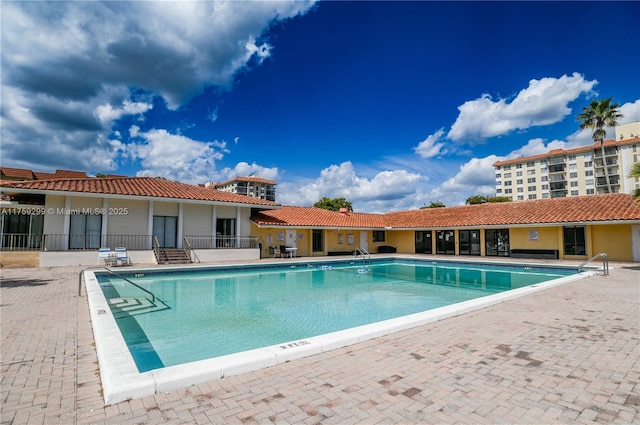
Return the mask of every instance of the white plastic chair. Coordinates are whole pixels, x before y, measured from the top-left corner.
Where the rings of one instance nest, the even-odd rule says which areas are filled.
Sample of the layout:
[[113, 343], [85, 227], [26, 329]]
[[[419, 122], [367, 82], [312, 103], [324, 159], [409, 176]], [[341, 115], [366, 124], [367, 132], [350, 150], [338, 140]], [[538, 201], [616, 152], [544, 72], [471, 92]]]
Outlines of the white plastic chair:
[[116, 258], [112, 253], [110, 248], [100, 248], [99, 251], [98, 256], [99, 266], [101, 259], [104, 263], [104, 265], [106, 265], [111, 266], [115, 264]]
[[118, 261], [120, 265], [130, 265], [131, 261], [129, 256], [125, 247], [116, 247], [115, 249], [117, 263]]

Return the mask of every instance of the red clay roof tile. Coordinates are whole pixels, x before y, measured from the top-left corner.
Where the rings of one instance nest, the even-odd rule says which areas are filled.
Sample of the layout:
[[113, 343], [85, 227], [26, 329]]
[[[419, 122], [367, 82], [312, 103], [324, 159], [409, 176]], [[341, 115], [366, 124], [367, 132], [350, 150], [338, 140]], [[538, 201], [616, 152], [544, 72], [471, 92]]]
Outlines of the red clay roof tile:
[[225, 202], [269, 207], [280, 205], [274, 202], [221, 191], [216, 191], [182, 183], [158, 178], [146, 177], [119, 178], [98, 178], [64, 179], [1, 182], [4, 189], [11, 188], [44, 191], [54, 191], [84, 193], [136, 196], [194, 200]]

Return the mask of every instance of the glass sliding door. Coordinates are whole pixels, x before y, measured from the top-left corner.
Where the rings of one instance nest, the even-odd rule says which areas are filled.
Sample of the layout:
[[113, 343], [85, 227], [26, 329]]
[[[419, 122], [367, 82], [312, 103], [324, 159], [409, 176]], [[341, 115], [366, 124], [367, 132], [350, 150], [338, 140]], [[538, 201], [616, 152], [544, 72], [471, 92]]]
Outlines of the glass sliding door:
[[480, 230], [459, 230], [459, 255], [480, 255]]
[[167, 216], [153, 216], [153, 235], [157, 238], [159, 246], [163, 248], [175, 248], [177, 245], [177, 217]]
[[76, 214], [70, 216], [69, 249], [99, 249], [101, 246], [101, 235], [102, 215]]
[[432, 243], [432, 231], [415, 231], [415, 252], [418, 253], [432, 254], [433, 250]]
[[490, 229], [485, 231], [485, 256], [504, 256], [506, 257], [510, 256], [509, 229]]

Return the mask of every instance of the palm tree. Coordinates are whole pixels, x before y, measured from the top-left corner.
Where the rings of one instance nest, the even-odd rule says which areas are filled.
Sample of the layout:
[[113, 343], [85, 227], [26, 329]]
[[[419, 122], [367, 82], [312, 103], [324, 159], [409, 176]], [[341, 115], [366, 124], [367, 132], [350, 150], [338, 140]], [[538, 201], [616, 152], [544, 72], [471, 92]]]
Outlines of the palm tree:
[[[636, 162], [638, 163], [635, 163], [633, 168], [630, 174], [630, 177], [640, 178], [640, 162]], [[635, 196], [638, 201], [640, 201], [640, 189], [636, 189], [635, 192]]]
[[624, 116], [618, 111], [619, 103], [612, 103], [613, 98], [606, 98], [601, 100], [593, 100], [588, 107], [582, 108], [582, 113], [578, 114], [576, 118], [580, 123], [580, 131], [588, 128], [593, 130], [593, 138], [594, 142], [600, 142], [601, 151], [603, 163], [605, 170], [605, 179], [607, 183], [608, 193], [612, 193], [611, 183], [610, 183], [608, 166], [605, 157], [604, 141], [606, 134], [604, 127], [613, 127], [617, 125], [619, 119]]

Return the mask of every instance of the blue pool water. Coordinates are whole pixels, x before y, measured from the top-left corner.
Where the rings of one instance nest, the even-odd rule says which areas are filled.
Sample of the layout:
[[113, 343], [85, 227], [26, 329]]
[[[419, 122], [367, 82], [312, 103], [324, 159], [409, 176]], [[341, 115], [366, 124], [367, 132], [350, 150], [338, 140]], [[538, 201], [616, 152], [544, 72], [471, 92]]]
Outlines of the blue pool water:
[[424, 311], [573, 274], [575, 270], [546, 268], [500, 267], [477, 264], [435, 263], [396, 259], [372, 262], [367, 267], [351, 262], [285, 265], [246, 269], [228, 267], [217, 270], [183, 270], [179, 272], [146, 274], [143, 278], [132, 274], [125, 277], [156, 294], [156, 302], [152, 303], [149, 295], [118, 277], [98, 274], [100, 285], [140, 372], [302, 339]]

